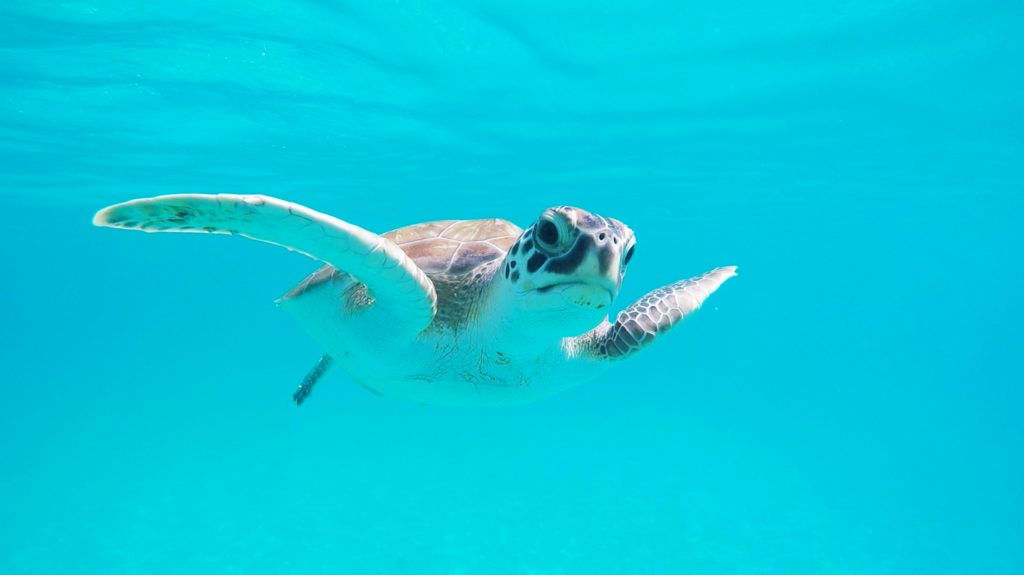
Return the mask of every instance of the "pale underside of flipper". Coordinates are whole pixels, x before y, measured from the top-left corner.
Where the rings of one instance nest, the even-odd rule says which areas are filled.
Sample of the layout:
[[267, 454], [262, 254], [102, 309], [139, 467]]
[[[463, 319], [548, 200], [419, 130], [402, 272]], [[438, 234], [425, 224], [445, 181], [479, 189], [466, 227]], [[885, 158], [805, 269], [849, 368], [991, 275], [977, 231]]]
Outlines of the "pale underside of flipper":
[[715, 269], [696, 277], [679, 281], [652, 291], [618, 314], [615, 323], [605, 322], [594, 330], [580, 337], [573, 347], [588, 356], [603, 359], [621, 359], [630, 356], [651, 343], [659, 336], [668, 331], [686, 316], [699, 308], [706, 298], [728, 279], [736, 275], [736, 266], [727, 266]]
[[281, 246], [329, 264], [355, 277], [365, 285], [374, 299], [373, 313], [385, 313], [391, 339], [413, 337], [433, 322], [437, 301], [433, 283], [394, 242], [359, 227], [303, 206], [267, 196], [223, 194], [219, 195], [181, 194], [134, 200], [105, 208], [95, 215], [94, 225], [154, 232], [178, 232], [232, 234]]

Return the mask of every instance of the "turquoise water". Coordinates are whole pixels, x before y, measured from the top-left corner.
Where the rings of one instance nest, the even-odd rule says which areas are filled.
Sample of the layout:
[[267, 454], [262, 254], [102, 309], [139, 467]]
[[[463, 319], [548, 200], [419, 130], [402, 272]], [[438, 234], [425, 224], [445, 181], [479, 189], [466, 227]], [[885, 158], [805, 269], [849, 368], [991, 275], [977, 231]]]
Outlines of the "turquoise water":
[[[721, 2], [7, 2], [0, 10], [0, 256], [4, 264], [0, 360], [0, 573], [801, 574], [1012, 574], [1024, 572], [1021, 214], [1024, 206], [1024, 7], [1011, 2]], [[660, 285], [721, 265], [738, 264], [741, 272], [664, 341], [592, 382], [541, 402], [506, 410], [426, 407], [379, 398], [333, 373], [299, 409], [289, 395], [322, 352], [272, 302], [317, 264], [272, 246], [226, 238], [135, 234], [91, 227], [92, 212], [112, 202], [173, 192], [265, 193], [304, 203], [378, 232], [429, 219], [503, 217], [526, 226], [548, 205], [572, 204], [625, 221], [640, 240], [617, 307]]]

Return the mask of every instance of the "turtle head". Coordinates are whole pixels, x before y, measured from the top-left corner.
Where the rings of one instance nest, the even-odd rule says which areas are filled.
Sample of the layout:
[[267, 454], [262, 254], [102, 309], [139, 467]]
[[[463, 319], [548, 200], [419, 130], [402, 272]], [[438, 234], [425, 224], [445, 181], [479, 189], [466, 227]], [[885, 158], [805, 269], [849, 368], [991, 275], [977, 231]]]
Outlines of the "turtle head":
[[506, 256], [502, 272], [509, 293], [513, 295], [516, 305], [541, 330], [545, 324], [567, 336], [576, 335], [592, 328], [607, 315], [611, 304], [618, 294], [627, 266], [634, 253], [634, 233], [621, 222], [572, 207], [560, 206], [546, 209], [533, 224], [523, 232]]

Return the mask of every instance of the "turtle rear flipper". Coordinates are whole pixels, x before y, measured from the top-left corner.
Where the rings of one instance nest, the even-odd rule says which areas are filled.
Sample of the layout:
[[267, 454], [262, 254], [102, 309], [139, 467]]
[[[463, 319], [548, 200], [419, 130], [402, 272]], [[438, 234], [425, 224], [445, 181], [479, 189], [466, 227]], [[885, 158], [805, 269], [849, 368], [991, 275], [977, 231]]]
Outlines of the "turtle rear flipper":
[[302, 382], [293, 394], [293, 399], [296, 405], [301, 405], [308, 397], [312, 391], [313, 387], [321, 378], [330, 366], [332, 358], [329, 354], [325, 354], [319, 360], [312, 370], [307, 374]]
[[231, 195], [177, 194], [130, 201], [105, 208], [96, 214], [93, 221], [94, 225], [154, 232], [179, 232], [231, 234], [281, 246], [327, 263], [354, 276], [367, 287], [375, 303], [367, 313], [382, 314], [393, 340], [411, 339], [433, 321], [437, 303], [433, 283], [394, 242], [357, 226], [297, 204], [270, 197], [257, 195]]

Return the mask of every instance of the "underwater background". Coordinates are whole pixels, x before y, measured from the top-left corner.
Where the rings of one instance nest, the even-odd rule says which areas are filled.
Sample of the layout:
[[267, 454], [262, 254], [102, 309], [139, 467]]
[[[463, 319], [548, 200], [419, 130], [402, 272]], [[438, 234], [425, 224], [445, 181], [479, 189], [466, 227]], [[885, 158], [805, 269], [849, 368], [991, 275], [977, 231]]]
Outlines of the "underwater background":
[[[1024, 510], [1021, 223], [1024, 187], [1024, 4], [992, 1], [682, 2], [476, 1], [30, 1], [0, 5], [0, 324], [0, 574], [350, 573], [383, 574], [1014, 574], [1024, 572]], [[616, 309], [658, 286], [726, 264], [741, 270], [666, 339], [598, 379], [541, 402], [515, 408], [477, 409], [419, 406], [373, 396], [337, 371], [298, 409], [289, 396], [322, 352], [273, 301], [318, 265], [274, 246], [221, 237], [131, 233], [91, 227], [95, 210], [127, 199], [177, 192], [264, 193], [299, 202], [378, 232], [431, 219], [503, 217], [525, 227], [549, 205], [572, 204], [628, 223], [640, 241]]]

